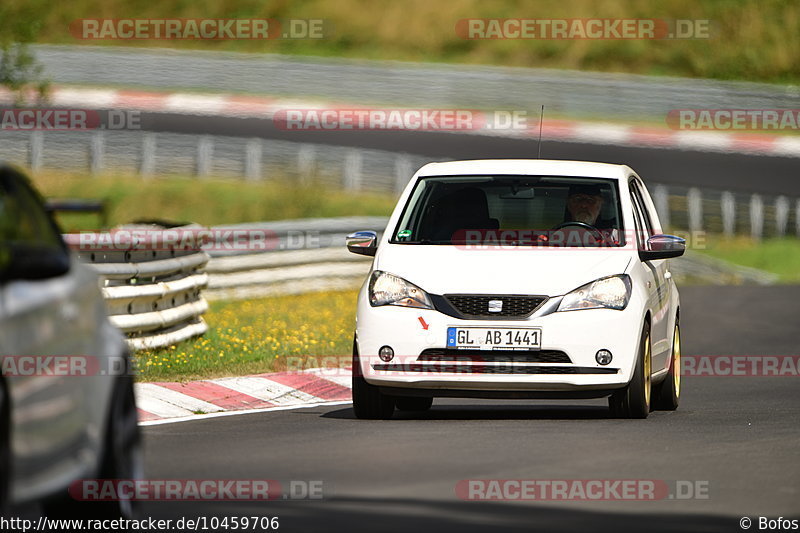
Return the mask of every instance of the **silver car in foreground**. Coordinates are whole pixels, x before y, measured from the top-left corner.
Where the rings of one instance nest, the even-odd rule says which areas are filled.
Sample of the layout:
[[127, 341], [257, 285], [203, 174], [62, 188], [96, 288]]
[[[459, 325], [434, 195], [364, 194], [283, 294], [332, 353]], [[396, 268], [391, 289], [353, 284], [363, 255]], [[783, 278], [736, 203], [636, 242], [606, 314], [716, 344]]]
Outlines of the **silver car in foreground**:
[[69, 252], [54, 221], [40, 197], [24, 174], [0, 163], [0, 369], [0, 515], [6, 516], [16, 504], [41, 501], [44, 513], [52, 515], [84, 513], [93, 516], [129, 516], [132, 502], [78, 502], [69, 497], [68, 488], [74, 481], [87, 478], [137, 478], [141, 476], [141, 454], [135, 402], [126, 344], [120, 332], [109, 322], [96, 274]]

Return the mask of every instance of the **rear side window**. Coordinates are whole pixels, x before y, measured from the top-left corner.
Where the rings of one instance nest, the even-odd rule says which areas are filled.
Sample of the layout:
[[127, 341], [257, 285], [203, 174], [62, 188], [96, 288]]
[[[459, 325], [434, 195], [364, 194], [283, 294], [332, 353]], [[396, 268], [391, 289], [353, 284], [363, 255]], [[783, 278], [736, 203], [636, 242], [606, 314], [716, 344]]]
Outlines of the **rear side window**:
[[636, 181], [631, 181], [630, 186], [630, 190], [631, 198], [634, 209], [634, 215], [637, 227], [636, 230], [638, 247], [642, 250], [646, 249], [648, 238], [653, 235], [653, 225], [648, 212], [646, 208], [638, 185]]

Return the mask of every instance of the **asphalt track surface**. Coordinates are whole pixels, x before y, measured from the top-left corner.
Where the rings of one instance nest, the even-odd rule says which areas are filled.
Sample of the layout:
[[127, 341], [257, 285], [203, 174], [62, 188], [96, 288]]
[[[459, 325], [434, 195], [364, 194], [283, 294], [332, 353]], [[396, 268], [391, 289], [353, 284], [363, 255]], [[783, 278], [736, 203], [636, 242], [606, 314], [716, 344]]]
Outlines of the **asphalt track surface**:
[[[356, 421], [349, 406], [333, 406], [244, 415], [145, 427], [146, 469], [150, 479], [269, 479], [281, 481], [284, 491], [290, 480], [323, 481], [323, 500], [246, 503], [148, 503], [141, 508], [144, 516], [167, 517], [267, 515], [280, 517], [280, 531], [414, 531], [616, 531], [743, 531], [738, 522], [745, 516], [753, 520], [751, 530], [758, 531], [758, 517], [800, 517], [800, 382], [797, 377], [696, 377], [684, 379], [680, 409], [674, 412], [655, 412], [646, 420], [610, 420], [604, 400], [550, 401], [436, 400], [432, 411], [419, 415], [398, 414], [390, 421]], [[686, 287], [681, 290], [684, 353], [691, 355], [790, 355], [799, 353], [800, 286], [784, 287]], [[455, 493], [456, 482], [468, 479], [647, 479], [706, 483], [709, 499], [598, 502], [476, 502], [460, 500]]]
[[[739, 192], [756, 192], [766, 194], [800, 196], [800, 182], [797, 178], [800, 162], [799, 158], [658, 148], [605, 145], [600, 138], [597, 144], [545, 140], [542, 144], [542, 158], [596, 161], [630, 165], [648, 182], [701, 187]], [[270, 119], [202, 116], [164, 113], [141, 113], [141, 127], [147, 131], [260, 138], [387, 150], [427, 156], [434, 160], [441, 158], [468, 159], [493, 158], [531, 158], [537, 155], [537, 140], [435, 132], [387, 131], [290, 131], [278, 129]]]

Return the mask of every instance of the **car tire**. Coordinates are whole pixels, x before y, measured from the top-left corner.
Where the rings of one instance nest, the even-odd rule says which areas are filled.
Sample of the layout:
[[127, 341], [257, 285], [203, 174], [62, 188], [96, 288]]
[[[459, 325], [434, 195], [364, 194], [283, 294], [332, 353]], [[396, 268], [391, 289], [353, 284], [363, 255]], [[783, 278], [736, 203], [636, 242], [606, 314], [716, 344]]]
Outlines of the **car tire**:
[[353, 404], [353, 408], [355, 416], [360, 419], [389, 419], [393, 414], [395, 407], [395, 399], [380, 392], [379, 388], [368, 383], [361, 374], [361, 370], [357, 344], [354, 338], [353, 349], [352, 388]]
[[395, 401], [397, 409], [401, 411], [405, 411], [420, 412], [429, 410], [432, 406], [433, 402], [433, 397], [396, 397]]
[[612, 394], [609, 398], [609, 406], [612, 416], [619, 418], [638, 419], [646, 419], [650, 411], [651, 393], [651, 354], [650, 327], [649, 323], [645, 323], [641, 336], [636, 364], [633, 376], [629, 384], [624, 388]]
[[672, 351], [669, 372], [663, 381], [654, 388], [653, 399], [653, 408], [659, 410], [676, 410], [679, 404], [681, 381], [680, 371], [681, 365], [681, 353], [680, 330], [679, 325], [676, 321], [674, 332]]
[[11, 481], [11, 474], [10, 411], [10, 407], [6, 391], [4, 382], [0, 379], [0, 517], [7, 517], [9, 512]]
[[[138, 415], [135, 402], [132, 376], [123, 376], [117, 380], [112, 395], [103, 450], [101, 454], [98, 478], [103, 480], [114, 479], [143, 479], [143, 462], [140, 433], [138, 425]], [[123, 499], [115, 501], [77, 501], [67, 493], [46, 501], [43, 506], [46, 516], [90, 516], [98, 518], [136, 518], [139, 505], [136, 501]]]

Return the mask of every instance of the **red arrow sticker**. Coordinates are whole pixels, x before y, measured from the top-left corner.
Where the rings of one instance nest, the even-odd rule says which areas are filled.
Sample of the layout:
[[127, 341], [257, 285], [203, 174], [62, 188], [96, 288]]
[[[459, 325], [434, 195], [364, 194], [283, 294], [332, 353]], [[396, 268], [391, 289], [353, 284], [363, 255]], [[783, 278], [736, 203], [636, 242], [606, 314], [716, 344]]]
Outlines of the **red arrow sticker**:
[[428, 330], [429, 326], [430, 325], [426, 323], [423, 317], [419, 316], [418, 319], [420, 322], [424, 330]]

